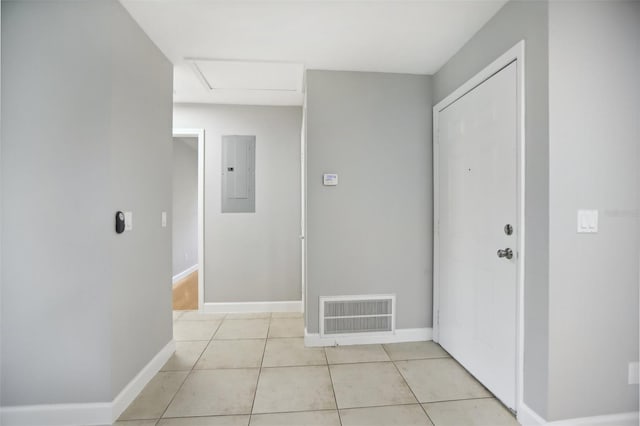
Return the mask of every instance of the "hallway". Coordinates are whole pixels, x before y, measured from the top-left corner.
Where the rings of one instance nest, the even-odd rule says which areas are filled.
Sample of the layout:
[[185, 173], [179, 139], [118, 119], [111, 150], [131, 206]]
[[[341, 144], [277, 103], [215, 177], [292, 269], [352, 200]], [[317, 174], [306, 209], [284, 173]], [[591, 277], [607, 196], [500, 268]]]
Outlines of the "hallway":
[[172, 303], [174, 311], [191, 310], [197, 310], [198, 306], [198, 271], [195, 271], [180, 280], [174, 284], [172, 294]]
[[174, 312], [174, 337], [177, 349], [175, 354], [122, 415], [118, 424], [126, 426], [283, 425], [385, 425], [456, 425], [517, 425], [514, 417], [438, 345], [432, 342], [425, 342], [316, 348], [304, 348], [302, 314], [294, 313], [236, 314], [200, 314], [194, 311]]

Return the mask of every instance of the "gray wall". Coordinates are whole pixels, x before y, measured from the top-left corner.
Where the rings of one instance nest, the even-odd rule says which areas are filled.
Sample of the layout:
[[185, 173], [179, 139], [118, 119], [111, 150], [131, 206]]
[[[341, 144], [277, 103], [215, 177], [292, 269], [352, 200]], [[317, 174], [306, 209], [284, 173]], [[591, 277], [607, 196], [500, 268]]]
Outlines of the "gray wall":
[[111, 332], [112, 348], [112, 398], [172, 339], [171, 225], [161, 228], [161, 212], [166, 211], [171, 219], [172, 197], [172, 96], [173, 66], [139, 27], [119, 2], [113, 1], [110, 26], [112, 47], [111, 66], [110, 152], [109, 177], [111, 188], [110, 208], [106, 212], [111, 216], [116, 209], [133, 211], [134, 230], [119, 236], [112, 232], [112, 222], [107, 229], [111, 242], [113, 275], [112, 282]]
[[[2, 2], [2, 190], [3, 196], [2, 293], [2, 405], [104, 401], [110, 399], [110, 316], [109, 232], [99, 230], [110, 228], [108, 167], [109, 145], [108, 137], [109, 93], [109, 62], [103, 53], [109, 49], [109, 6], [105, 3], [62, 6], [56, 3]], [[90, 23], [78, 25], [73, 21], [95, 14]], [[68, 222], [70, 212], [74, 215], [72, 229], [60, 225]]]
[[[204, 263], [205, 279], [204, 302], [301, 301], [299, 231], [300, 227], [300, 149], [301, 107], [265, 107], [177, 104], [174, 108], [174, 128], [205, 128], [205, 231]], [[256, 213], [221, 213], [221, 138], [222, 134], [239, 134], [256, 135]]]
[[[150, 224], [151, 217], [158, 226], [160, 208], [170, 209], [171, 66], [116, 1], [79, 2], [2, 2], [2, 205], [2, 354], [1, 405], [108, 402], [171, 338], [170, 286], [170, 231]], [[115, 237], [114, 214], [117, 209], [133, 209], [136, 228], [131, 233]]]
[[[306, 325], [309, 333], [318, 333], [318, 304], [320, 296], [389, 293], [397, 293], [397, 328], [419, 328], [432, 326], [432, 193], [431, 78], [427, 76], [353, 72], [309, 71], [307, 75], [307, 268]], [[339, 186], [323, 187], [322, 173], [339, 173]]]
[[[640, 2], [594, 1], [590, 2], [551, 2], [549, 12], [550, 220], [549, 283], [550, 316], [549, 369], [549, 420], [598, 415], [638, 410], [638, 386], [627, 384], [628, 362], [638, 361], [638, 297], [640, 193], [640, 87], [638, 80], [640, 65]], [[576, 234], [576, 213], [578, 209], [599, 209], [599, 232], [595, 234]]]
[[525, 39], [526, 143], [526, 204], [525, 219], [526, 223], [525, 312], [524, 399], [527, 405], [543, 417], [547, 414], [548, 330], [548, 187], [549, 156], [548, 135], [548, 4], [543, 1], [510, 1], [457, 53], [433, 76], [434, 105], [521, 40]]
[[197, 213], [198, 179], [198, 163], [197, 138], [174, 138], [173, 151], [173, 214], [171, 219], [172, 223], [172, 270], [174, 276], [184, 271], [198, 263], [198, 234]]

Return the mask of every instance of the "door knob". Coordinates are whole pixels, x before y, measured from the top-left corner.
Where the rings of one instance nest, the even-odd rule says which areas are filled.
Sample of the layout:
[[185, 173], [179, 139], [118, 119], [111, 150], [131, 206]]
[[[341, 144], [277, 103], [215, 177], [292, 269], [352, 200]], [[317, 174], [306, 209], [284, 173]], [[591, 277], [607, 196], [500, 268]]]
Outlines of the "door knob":
[[497, 250], [497, 255], [499, 258], [503, 258], [512, 259], [513, 255], [513, 253], [512, 249], [508, 248], [504, 249], [501, 249]]

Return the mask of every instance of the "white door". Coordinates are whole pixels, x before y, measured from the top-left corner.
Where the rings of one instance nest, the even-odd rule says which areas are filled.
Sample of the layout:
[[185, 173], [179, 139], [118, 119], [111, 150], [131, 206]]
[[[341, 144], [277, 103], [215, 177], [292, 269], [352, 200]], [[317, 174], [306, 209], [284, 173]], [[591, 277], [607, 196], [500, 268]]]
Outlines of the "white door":
[[[516, 256], [517, 240], [517, 85], [516, 62], [512, 63], [442, 110], [438, 116], [439, 139], [438, 152], [438, 172], [439, 248], [438, 253], [439, 311], [437, 315], [439, 326], [439, 343], [456, 359], [508, 407], [515, 409], [516, 383], [516, 326], [517, 284]], [[499, 257], [498, 250], [513, 251], [513, 258]], [[514, 231], [509, 235], [508, 224]]]

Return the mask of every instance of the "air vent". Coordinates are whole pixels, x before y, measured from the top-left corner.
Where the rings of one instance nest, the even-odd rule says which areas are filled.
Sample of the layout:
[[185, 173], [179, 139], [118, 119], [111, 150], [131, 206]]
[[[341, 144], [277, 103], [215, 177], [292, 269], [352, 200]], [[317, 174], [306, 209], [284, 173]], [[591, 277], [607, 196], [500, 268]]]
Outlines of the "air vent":
[[392, 333], [395, 329], [395, 295], [364, 295], [362, 296], [344, 296], [320, 297], [320, 336], [368, 333]]

